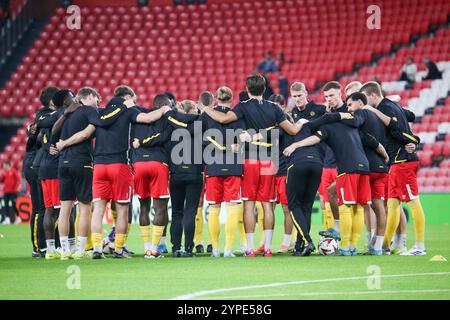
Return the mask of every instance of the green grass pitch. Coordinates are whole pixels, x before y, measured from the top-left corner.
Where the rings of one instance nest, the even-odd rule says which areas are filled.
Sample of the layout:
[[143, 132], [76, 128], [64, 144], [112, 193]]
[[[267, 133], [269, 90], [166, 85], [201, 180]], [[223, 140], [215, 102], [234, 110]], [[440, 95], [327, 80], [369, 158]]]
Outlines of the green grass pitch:
[[[133, 225], [127, 246], [138, 253], [130, 260], [91, 260], [47, 261], [43, 259], [32, 259], [28, 225], [0, 225], [0, 278], [0, 299], [171, 299], [176, 298], [201, 299], [450, 299], [450, 266], [448, 262], [430, 262], [430, 258], [438, 254], [450, 259], [450, 227], [442, 225], [428, 225], [426, 230], [428, 255], [424, 256], [340, 257], [323, 257], [316, 254], [310, 257], [296, 257], [286, 254], [276, 254], [271, 258], [258, 257], [253, 259], [239, 257], [231, 259], [213, 258], [206, 255], [189, 258], [172, 258], [169, 253], [165, 259], [147, 260], [142, 257], [142, 243], [137, 225]], [[282, 225], [278, 224], [275, 231], [274, 248], [278, 248], [283, 234]], [[408, 246], [414, 242], [412, 226], [408, 228]], [[314, 225], [312, 234], [316, 235], [320, 225]]]

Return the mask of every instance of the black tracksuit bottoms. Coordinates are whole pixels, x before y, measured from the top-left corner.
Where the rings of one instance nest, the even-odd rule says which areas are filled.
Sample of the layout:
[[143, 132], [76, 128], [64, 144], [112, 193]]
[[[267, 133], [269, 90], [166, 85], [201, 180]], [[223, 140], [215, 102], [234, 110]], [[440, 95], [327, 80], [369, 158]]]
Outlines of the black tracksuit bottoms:
[[310, 235], [312, 209], [316, 194], [321, 181], [322, 169], [322, 165], [311, 162], [309, 163], [296, 164], [288, 169], [286, 184], [286, 190], [288, 201], [288, 205], [294, 224], [299, 236], [297, 241], [297, 245], [305, 244], [305, 242], [312, 242]]
[[171, 176], [170, 181], [170, 193], [172, 209], [172, 220], [170, 230], [171, 240], [173, 247], [173, 252], [180, 250], [183, 231], [184, 228], [185, 242], [185, 251], [192, 251], [194, 246], [195, 223], [195, 219], [200, 200], [201, 193], [203, 186], [203, 178], [200, 174], [199, 176], [191, 179], [178, 179]]

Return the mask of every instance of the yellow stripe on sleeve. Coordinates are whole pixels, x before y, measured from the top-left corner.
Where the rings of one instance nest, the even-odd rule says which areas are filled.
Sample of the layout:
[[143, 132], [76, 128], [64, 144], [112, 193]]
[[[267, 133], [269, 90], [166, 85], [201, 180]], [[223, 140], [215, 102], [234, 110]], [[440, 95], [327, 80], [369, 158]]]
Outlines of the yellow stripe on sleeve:
[[147, 138], [142, 141], [143, 144], [145, 144], [157, 137], [160, 136], [160, 133], [158, 133], [154, 135]]
[[175, 124], [179, 126], [185, 127], [189, 126], [187, 124], [182, 122], [175, 119], [171, 116], [170, 117], [169, 115], [168, 120]]
[[221, 145], [210, 136], [209, 137], [208, 135], [207, 140], [211, 142], [214, 146], [223, 151], [226, 150], [226, 147], [225, 147]]
[[118, 108], [116, 109], [110, 113], [102, 116], [101, 117], [100, 119], [103, 120], [107, 119], [114, 116], [120, 112], [121, 110], [122, 109]]

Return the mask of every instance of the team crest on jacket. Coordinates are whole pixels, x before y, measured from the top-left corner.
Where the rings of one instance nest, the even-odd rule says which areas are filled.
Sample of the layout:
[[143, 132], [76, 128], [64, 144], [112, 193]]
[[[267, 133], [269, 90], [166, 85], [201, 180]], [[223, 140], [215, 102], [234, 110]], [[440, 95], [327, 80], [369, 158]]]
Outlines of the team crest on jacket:
[[315, 112], [313, 111], [311, 111], [310, 114], [310, 116], [315, 116]]

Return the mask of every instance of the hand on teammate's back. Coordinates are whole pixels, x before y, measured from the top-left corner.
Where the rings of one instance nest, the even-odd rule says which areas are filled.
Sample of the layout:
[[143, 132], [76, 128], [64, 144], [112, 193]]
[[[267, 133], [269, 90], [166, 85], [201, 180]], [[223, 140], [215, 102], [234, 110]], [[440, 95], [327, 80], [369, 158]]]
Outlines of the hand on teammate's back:
[[246, 131], [243, 131], [239, 136], [241, 142], [251, 142], [251, 138], [250, 134]]
[[128, 108], [134, 107], [136, 105], [134, 101], [132, 100], [134, 99], [128, 99], [124, 101], [123, 104]]
[[133, 144], [133, 148], [136, 149], [138, 149], [140, 146], [139, 140], [136, 138], [134, 138]]
[[77, 102], [75, 102], [73, 103], [64, 111], [64, 115], [66, 115], [66, 116], [72, 113], [80, 107], [83, 105]]
[[166, 106], [162, 106], [161, 109], [162, 109], [164, 114], [165, 114], [170, 111], [172, 110], [169, 106], [165, 105]]
[[56, 148], [58, 151], [62, 151], [64, 149], [65, 145], [65, 141], [63, 140], [59, 140], [56, 144]]
[[51, 145], [49, 149], [49, 152], [51, 155], [55, 155], [59, 153], [58, 149], [53, 145]]

